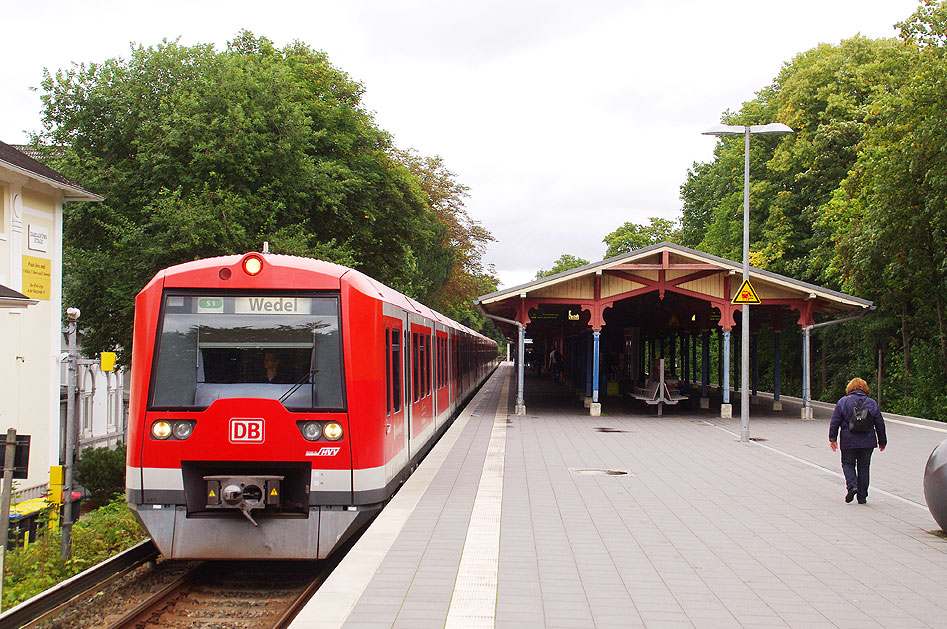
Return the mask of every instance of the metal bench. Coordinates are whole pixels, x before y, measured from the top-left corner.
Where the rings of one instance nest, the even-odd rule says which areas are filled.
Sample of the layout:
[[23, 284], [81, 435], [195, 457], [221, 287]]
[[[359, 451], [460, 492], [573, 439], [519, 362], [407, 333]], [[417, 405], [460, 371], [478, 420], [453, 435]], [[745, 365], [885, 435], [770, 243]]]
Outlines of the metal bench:
[[646, 387], [636, 387], [631, 396], [637, 399], [641, 400], [650, 405], [658, 405], [658, 415], [663, 415], [663, 404], [675, 405], [682, 400], [687, 400], [689, 396], [678, 393], [671, 393], [665, 381], [664, 374], [664, 359], [659, 359], [659, 380], [655, 381], [649, 381]]

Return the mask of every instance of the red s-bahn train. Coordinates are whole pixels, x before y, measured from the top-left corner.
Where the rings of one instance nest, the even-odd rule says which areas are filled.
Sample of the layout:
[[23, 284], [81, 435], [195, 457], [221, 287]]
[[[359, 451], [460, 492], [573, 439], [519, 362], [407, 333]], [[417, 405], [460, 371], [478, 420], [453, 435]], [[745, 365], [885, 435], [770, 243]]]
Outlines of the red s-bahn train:
[[465, 401], [490, 374], [496, 363], [496, 343], [355, 270], [313, 259], [253, 252], [186, 263], [160, 271], [136, 298], [126, 484], [128, 502], [164, 556], [169, 558], [296, 559], [324, 558], [377, 512], [404, 481]]

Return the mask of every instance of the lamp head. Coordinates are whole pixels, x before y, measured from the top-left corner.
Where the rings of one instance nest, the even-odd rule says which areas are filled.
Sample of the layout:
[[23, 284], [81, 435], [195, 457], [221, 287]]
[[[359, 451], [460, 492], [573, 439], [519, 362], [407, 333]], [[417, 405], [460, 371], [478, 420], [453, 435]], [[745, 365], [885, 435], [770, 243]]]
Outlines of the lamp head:
[[730, 135], [745, 135], [748, 130], [750, 134], [759, 134], [780, 135], [793, 133], [792, 129], [786, 125], [779, 123], [771, 123], [764, 125], [729, 125], [719, 124], [713, 126], [702, 134], [707, 135], [711, 135], [720, 137]]

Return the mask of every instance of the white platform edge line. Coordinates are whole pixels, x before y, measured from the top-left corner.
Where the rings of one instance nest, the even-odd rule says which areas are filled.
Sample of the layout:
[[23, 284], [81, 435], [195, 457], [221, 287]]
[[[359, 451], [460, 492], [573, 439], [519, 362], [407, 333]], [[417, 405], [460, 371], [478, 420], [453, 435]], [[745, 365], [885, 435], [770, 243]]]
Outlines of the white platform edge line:
[[480, 480], [471, 516], [444, 629], [459, 629], [491, 627], [495, 626], [497, 597], [500, 533], [507, 429], [509, 382], [508, 377], [503, 384]]
[[[766, 449], [803, 464], [844, 480], [844, 474], [827, 468], [823, 466], [806, 460], [768, 445], [766, 445], [751, 440], [750, 444]], [[918, 508], [929, 513], [928, 507], [912, 500], [872, 486], [871, 491], [876, 492]], [[707, 422], [716, 428], [733, 436], [739, 439], [740, 435], [728, 429], [711, 422]]]
[[[289, 627], [329, 629], [340, 628], [348, 618], [420, 500], [463, 431], [468, 420], [484, 396], [490, 393], [489, 379], [421, 463], [356, 544], [292, 622]], [[490, 378], [503, 377], [508, 382], [509, 370], [500, 368]]]

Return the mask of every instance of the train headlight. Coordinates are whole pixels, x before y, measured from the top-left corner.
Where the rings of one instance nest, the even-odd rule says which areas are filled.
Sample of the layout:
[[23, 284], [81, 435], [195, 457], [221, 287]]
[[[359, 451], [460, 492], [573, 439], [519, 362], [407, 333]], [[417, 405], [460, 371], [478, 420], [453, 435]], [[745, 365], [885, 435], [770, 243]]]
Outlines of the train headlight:
[[151, 431], [154, 438], [164, 440], [171, 436], [172, 432], [172, 428], [170, 423], [164, 420], [160, 420], [153, 423]]
[[335, 422], [328, 422], [323, 429], [323, 433], [326, 438], [333, 441], [341, 439], [343, 431], [342, 427], [339, 423]]
[[305, 439], [312, 441], [319, 440], [322, 430], [320, 423], [315, 421], [308, 421], [302, 423], [300, 427], [303, 435]]
[[174, 423], [173, 428], [173, 434], [176, 439], [183, 440], [188, 438], [192, 433], [194, 425], [191, 421], [179, 421]]
[[252, 255], [246, 257], [243, 262], [243, 269], [248, 275], [255, 276], [261, 272], [263, 264], [262, 259], [257, 256]]

